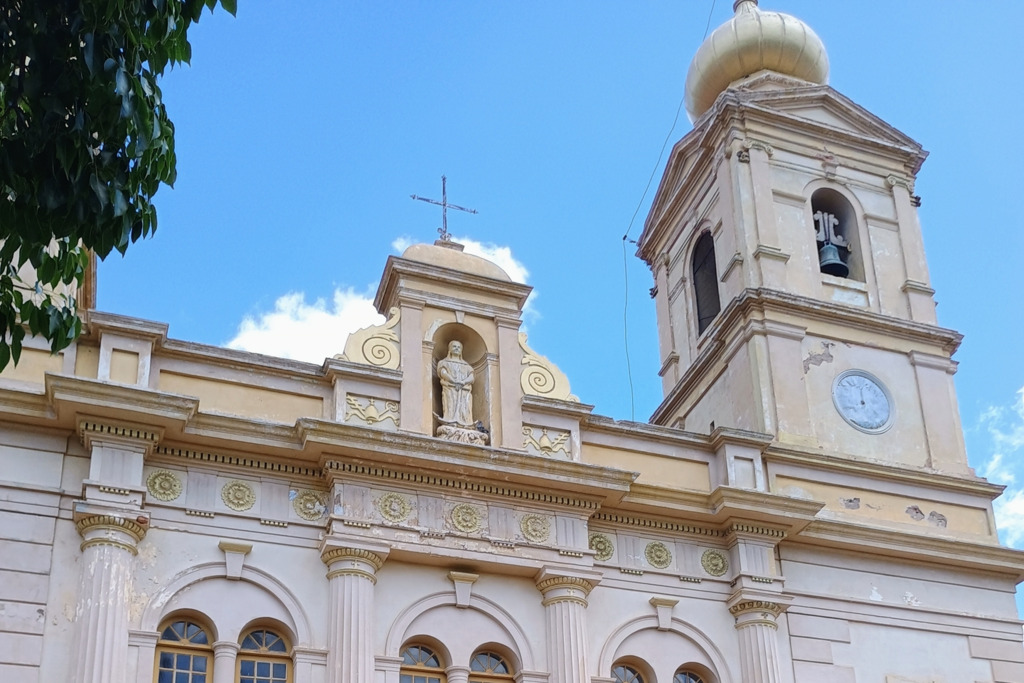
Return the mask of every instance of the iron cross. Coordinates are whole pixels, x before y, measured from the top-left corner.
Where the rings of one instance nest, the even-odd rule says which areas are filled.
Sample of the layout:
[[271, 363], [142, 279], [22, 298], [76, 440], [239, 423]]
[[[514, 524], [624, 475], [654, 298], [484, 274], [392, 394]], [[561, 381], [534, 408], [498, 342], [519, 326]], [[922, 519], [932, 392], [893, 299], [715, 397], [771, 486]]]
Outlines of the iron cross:
[[446, 176], [442, 174], [442, 201], [435, 200], [418, 196], [414, 194], [410, 195], [412, 199], [423, 201], [442, 207], [442, 227], [438, 229], [441, 241], [450, 241], [451, 237], [447, 230], [447, 212], [448, 208], [464, 211], [473, 214], [478, 214], [476, 210], [452, 204], [447, 201], [446, 184]]

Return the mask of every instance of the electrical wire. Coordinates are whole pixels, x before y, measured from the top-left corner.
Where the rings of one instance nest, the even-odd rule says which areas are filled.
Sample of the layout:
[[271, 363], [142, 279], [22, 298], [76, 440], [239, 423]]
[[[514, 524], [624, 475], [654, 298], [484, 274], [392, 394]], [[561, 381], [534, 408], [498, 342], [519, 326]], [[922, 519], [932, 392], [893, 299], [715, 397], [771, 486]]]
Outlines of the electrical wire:
[[[653, 168], [641, 197], [622, 238], [624, 281], [623, 332], [624, 349], [630, 398], [630, 420], [635, 422], [635, 396], [631, 370], [628, 335], [628, 259], [626, 247], [627, 242], [637, 245], [637, 241], [629, 238], [635, 220], [645, 200], [669, 142], [677, 125], [679, 117], [685, 101], [685, 88], [684, 93], [680, 100], [670, 129], [664, 140], [656, 162]], [[701, 43], [706, 39], [715, 8], [716, 0], [712, 0], [703, 37]]]

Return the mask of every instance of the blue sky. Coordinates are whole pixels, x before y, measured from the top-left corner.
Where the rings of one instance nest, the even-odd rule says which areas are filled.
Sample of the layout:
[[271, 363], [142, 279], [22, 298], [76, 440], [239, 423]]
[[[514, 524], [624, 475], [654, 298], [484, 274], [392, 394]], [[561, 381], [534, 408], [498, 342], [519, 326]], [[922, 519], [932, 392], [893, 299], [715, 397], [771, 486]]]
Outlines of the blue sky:
[[[241, 4], [237, 19], [220, 11], [192, 29], [193, 63], [163, 79], [164, 96], [177, 129], [178, 183], [157, 196], [160, 225], [155, 237], [100, 265], [99, 309], [168, 323], [173, 338], [321, 360], [343, 350], [345, 330], [369, 323], [367, 304], [394, 244], [434, 240], [440, 212], [408, 195], [439, 196], [441, 173], [448, 174], [450, 201], [479, 210], [479, 215], [451, 214], [450, 232], [489, 246], [536, 289], [527, 322], [531, 345], [566, 371], [575, 392], [601, 414], [645, 421], [661, 399], [650, 274], [629, 245], [624, 263], [622, 235], [638, 236], [666, 157], [658, 158], [666, 135], [674, 143], [690, 129], [684, 112], [672, 129], [689, 63], [704, 35], [732, 15], [730, 0], [659, 2], [323, 2]], [[1003, 540], [1024, 547], [1024, 372], [1021, 265], [1024, 249], [1020, 213], [1024, 138], [1014, 128], [1024, 116], [1018, 45], [1024, 2], [991, 0], [984, 3], [933, 3], [905, 0], [778, 0], [761, 6], [798, 15], [822, 37], [830, 57], [832, 86], [922, 143], [932, 153], [919, 176], [920, 214], [941, 323], [965, 334], [956, 381], [971, 461], [980, 473], [1010, 487], [999, 506]], [[624, 318], [628, 332], [633, 392], [632, 403], [623, 340]]]

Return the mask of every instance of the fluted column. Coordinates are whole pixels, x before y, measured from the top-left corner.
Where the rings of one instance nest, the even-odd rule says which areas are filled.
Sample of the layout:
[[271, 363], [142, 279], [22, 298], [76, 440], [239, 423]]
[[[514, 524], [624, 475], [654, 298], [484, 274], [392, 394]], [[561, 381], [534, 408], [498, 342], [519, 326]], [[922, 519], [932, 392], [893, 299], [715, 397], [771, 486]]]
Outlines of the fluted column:
[[547, 646], [550, 674], [549, 683], [589, 683], [586, 629], [586, 618], [587, 596], [594, 586], [592, 582], [582, 578], [566, 576], [552, 576], [538, 581], [537, 586], [542, 593], [547, 623]]
[[327, 565], [330, 596], [329, 650], [327, 683], [373, 683], [375, 673], [372, 636], [374, 587], [376, 580], [376, 573], [383, 565], [385, 555], [363, 549], [347, 547], [325, 549], [320, 558]]
[[235, 679], [236, 663], [237, 654], [240, 648], [238, 643], [231, 641], [215, 641], [212, 646], [214, 653], [214, 657], [213, 676], [212, 683], [234, 683]]
[[784, 607], [778, 603], [760, 600], [750, 600], [734, 604], [730, 609], [730, 613], [736, 618], [735, 627], [738, 632], [740, 649], [741, 679], [743, 683], [778, 683], [781, 679], [777, 632], [777, 619]]
[[133, 559], [137, 552], [137, 545], [145, 534], [145, 527], [134, 521], [112, 514], [94, 514], [80, 519], [75, 526], [82, 537], [82, 568], [77, 609], [77, 626], [75, 652], [70, 661], [75, 662], [73, 680], [77, 683], [126, 683], [128, 672], [128, 601], [131, 585]]
[[470, 673], [470, 669], [468, 667], [458, 666], [450, 666], [445, 671], [447, 683], [468, 683]]

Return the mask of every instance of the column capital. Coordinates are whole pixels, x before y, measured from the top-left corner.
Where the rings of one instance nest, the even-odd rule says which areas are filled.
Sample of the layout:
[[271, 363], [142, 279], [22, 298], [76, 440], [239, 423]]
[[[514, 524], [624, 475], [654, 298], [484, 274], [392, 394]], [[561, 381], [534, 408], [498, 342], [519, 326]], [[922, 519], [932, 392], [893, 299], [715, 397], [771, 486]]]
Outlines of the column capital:
[[211, 646], [214, 651], [215, 655], [225, 655], [229, 653], [233, 655], [237, 653], [240, 649], [240, 645], [233, 641], [215, 641]]
[[87, 505], [82, 501], [76, 501], [73, 505], [73, 518], [76, 524], [76, 529], [83, 539], [81, 546], [82, 550], [95, 545], [108, 545], [121, 548], [133, 554], [137, 554], [137, 545], [146, 535], [149, 522], [149, 514], [142, 511], [124, 510]]
[[566, 601], [578, 603], [587, 607], [586, 597], [594, 587], [596, 582], [576, 576], [549, 576], [538, 581], [536, 585], [544, 597], [542, 604], [546, 606], [553, 603]]
[[729, 608], [730, 613], [735, 619], [735, 628], [739, 630], [749, 626], [760, 625], [778, 629], [777, 620], [780, 614], [788, 608], [788, 603], [783, 598], [778, 601], [762, 599], [751, 599], [734, 603]]
[[387, 550], [379, 551], [347, 546], [341, 547], [326, 546], [321, 553], [321, 560], [328, 567], [327, 578], [331, 579], [337, 576], [350, 575], [362, 577], [376, 584], [376, 573], [383, 567], [387, 554]]

